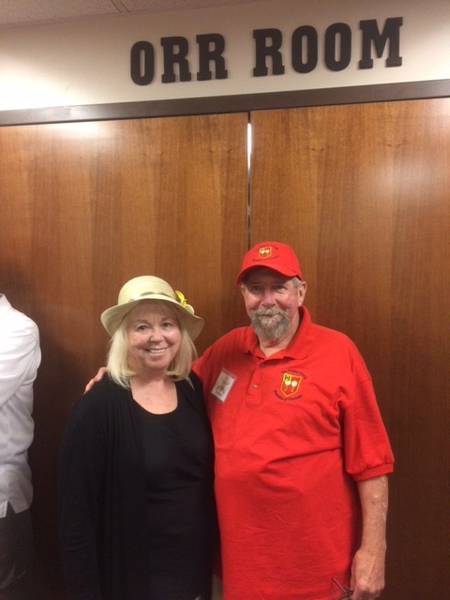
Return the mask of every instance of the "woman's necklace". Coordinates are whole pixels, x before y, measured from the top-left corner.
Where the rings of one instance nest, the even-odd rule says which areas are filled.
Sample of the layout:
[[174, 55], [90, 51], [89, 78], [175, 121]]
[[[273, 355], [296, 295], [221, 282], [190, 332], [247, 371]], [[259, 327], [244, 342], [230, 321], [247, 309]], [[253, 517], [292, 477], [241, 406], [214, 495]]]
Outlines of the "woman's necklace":
[[177, 396], [175, 384], [172, 379], [168, 378], [161, 381], [152, 381], [143, 383], [136, 378], [132, 378], [130, 382], [132, 394], [135, 401], [146, 410], [151, 413], [160, 414], [171, 412], [177, 408]]

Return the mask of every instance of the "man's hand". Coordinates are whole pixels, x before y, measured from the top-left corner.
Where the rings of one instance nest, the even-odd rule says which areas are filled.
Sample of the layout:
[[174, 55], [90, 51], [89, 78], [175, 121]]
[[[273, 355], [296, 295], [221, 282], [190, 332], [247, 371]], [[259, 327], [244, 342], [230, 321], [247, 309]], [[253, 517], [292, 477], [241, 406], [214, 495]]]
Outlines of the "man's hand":
[[101, 380], [107, 372], [107, 368], [105, 367], [101, 367], [98, 371], [94, 378], [90, 380], [86, 386], [85, 391], [85, 393], [91, 389], [95, 383], [101, 381]]
[[384, 552], [372, 554], [368, 551], [360, 549], [355, 554], [352, 566], [351, 589], [354, 590], [351, 596], [351, 600], [374, 600], [380, 595], [385, 585], [384, 570], [384, 565], [385, 559]]

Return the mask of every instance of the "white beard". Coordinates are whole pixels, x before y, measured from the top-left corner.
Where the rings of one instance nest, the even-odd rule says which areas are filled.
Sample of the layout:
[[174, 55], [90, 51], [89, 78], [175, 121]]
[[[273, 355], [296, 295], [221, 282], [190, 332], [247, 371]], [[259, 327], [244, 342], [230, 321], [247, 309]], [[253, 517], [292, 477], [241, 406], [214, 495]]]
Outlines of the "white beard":
[[274, 342], [284, 336], [288, 329], [290, 322], [286, 312], [281, 309], [277, 308], [268, 309], [260, 308], [251, 313], [251, 321], [255, 332], [258, 337], [271, 342]]

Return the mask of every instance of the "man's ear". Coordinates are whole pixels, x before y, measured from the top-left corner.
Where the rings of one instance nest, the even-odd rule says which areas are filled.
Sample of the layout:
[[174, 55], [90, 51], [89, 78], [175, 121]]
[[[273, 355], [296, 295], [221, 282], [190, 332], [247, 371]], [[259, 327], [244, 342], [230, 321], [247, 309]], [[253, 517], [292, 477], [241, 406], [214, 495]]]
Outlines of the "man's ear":
[[305, 281], [301, 280], [301, 282], [298, 289], [299, 298], [298, 299], [298, 307], [302, 306], [303, 303], [305, 298], [307, 289], [307, 285]]

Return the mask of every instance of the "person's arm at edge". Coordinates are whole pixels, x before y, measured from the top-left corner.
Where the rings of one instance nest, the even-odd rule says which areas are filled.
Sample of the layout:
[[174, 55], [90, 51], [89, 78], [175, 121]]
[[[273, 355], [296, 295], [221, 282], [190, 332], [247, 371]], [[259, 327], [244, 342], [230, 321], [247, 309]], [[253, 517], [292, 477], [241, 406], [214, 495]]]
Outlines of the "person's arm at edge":
[[385, 585], [385, 576], [384, 578], [386, 547], [386, 526], [388, 503], [388, 479], [385, 474], [362, 481], [358, 481], [357, 485], [362, 511], [362, 537], [361, 546], [354, 556], [352, 567], [351, 584], [353, 590], [352, 600], [373, 600], [379, 596]]
[[6, 335], [2, 331], [2, 339], [0, 345], [0, 407], [10, 400], [10, 399], [24, 383], [34, 381], [41, 358], [41, 354], [39, 344], [39, 332], [37, 326], [31, 321], [27, 320], [24, 325], [7, 330]]

